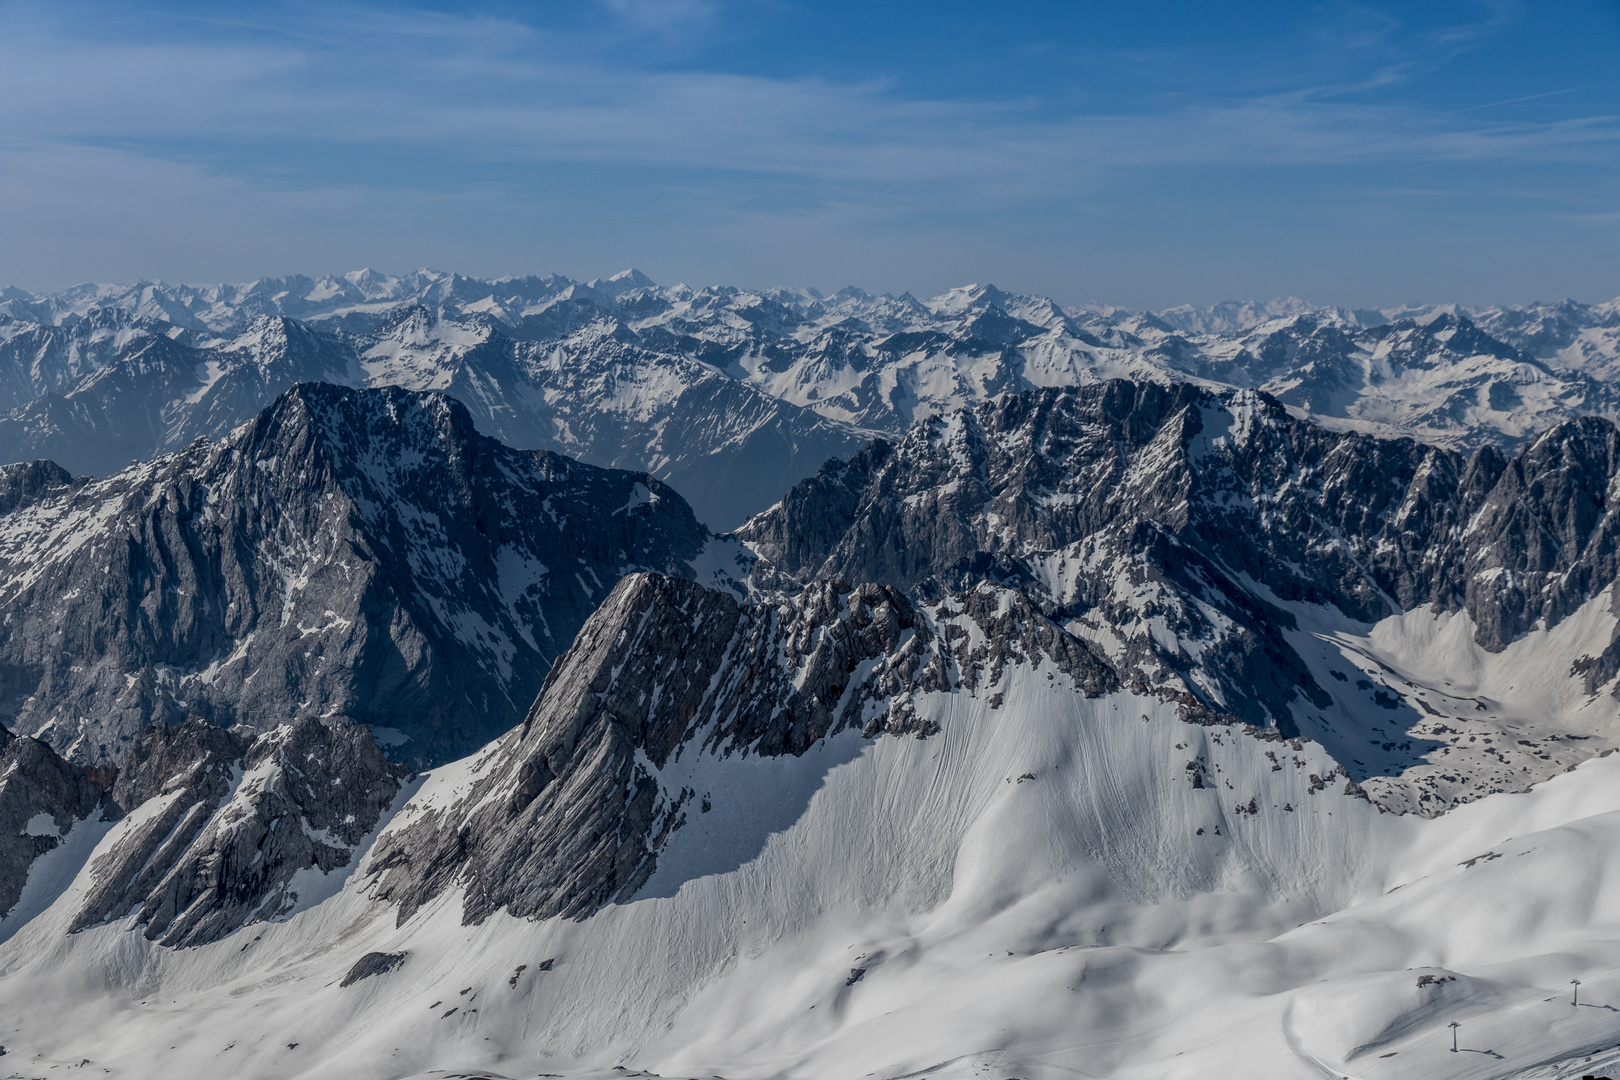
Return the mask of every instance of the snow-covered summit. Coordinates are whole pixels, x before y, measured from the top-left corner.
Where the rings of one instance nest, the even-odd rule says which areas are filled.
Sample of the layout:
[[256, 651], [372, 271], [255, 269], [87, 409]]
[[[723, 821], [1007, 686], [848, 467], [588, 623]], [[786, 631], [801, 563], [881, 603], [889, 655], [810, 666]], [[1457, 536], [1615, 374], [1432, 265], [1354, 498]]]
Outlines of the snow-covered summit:
[[477, 433], [465, 408], [444, 394], [300, 383], [231, 434], [100, 478], [72, 478], [50, 462], [0, 467], [0, 605], [7, 614], [0, 646], [0, 708], [9, 726], [85, 763], [117, 764], [141, 728], [201, 716], [221, 726], [260, 733], [307, 717], [377, 725], [393, 731], [398, 756], [421, 766], [462, 753], [511, 726], [529, 705], [547, 669], [620, 576], [636, 569], [691, 574], [723, 586], [723, 544], [701, 526], [679, 495], [645, 473], [599, 469], [550, 452], [515, 450]]

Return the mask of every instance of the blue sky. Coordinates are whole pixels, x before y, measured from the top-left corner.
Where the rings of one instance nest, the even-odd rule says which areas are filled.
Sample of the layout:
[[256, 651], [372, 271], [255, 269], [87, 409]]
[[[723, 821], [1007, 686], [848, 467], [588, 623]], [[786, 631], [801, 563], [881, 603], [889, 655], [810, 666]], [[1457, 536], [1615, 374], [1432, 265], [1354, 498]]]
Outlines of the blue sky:
[[928, 293], [967, 281], [1139, 308], [1289, 294], [1324, 303], [1383, 305], [1415, 300], [1481, 303], [1620, 295], [1620, 0], [1373, 2], [857, 3], [780, 0], [579, 0], [522, 4], [88, 3], [0, 1], [0, 281], [42, 291], [85, 280], [249, 280], [260, 275], [431, 266], [480, 275], [557, 272], [584, 278], [634, 265], [665, 282], [808, 285]]

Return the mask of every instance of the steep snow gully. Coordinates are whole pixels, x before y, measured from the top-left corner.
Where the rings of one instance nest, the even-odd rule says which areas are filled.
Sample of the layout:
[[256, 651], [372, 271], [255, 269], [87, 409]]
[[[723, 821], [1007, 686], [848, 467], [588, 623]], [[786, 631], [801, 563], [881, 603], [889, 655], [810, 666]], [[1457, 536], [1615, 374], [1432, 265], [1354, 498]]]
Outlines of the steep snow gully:
[[[1620, 733], [1610, 515], [1620, 456], [1605, 421], [1578, 421], [1486, 465], [1352, 434], [1325, 436], [1252, 391], [1163, 399], [1116, 383], [1056, 399], [993, 400], [821, 474], [740, 532], [759, 558], [748, 589], [709, 568], [748, 569], [732, 542], [690, 527], [660, 573], [633, 558], [555, 662], [522, 722], [466, 757], [419, 772], [384, 760], [363, 726], [337, 726], [317, 708], [226, 731], [200, 717], [138, 729], [118, 770], [65, 744], [0, 733], [0, 925], [0, 1075], [143, 1077], [664, 1077], [988, 1080], [1203, 1078], [1572, 1078], [1620, 1072]], [[1321, 501], [1349, 465], [1402, 458], [1401, 491], [1349, 530]], [[61, 495], [65, 473], [11, 476], [16, 505]], [[1429, 540], [1396, 554], [1381, 545], [1422, 504]], [[1433, 478], [1441, 467], [1490, 480], [1441, 499]], [[1126, 508], [1103, 484], [1133, 483], [1148, 512]], [[1414, 585], [1407, 604], [1382, 585], [1392, 565]], [[1219, 548], [1210, 520], [1252, 542]], [[1558, 453], [1579, 456], [1587, 473], [1546, 465]], [[859, 566], [896, 568], [864, 582], [843, 574]], [[1288, 672], [1298, 696], [1278, 698], [1275, 672]]]

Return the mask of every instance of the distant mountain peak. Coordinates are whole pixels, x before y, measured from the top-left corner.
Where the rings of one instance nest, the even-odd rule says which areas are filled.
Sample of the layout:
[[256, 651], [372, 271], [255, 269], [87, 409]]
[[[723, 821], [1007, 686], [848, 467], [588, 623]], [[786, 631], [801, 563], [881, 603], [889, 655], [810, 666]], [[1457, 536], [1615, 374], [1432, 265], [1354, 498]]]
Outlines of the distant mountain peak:
[[639, 270], [631, 268], [616, 273], [605, 279], [594, 279], [586, 283], [587, 286], [605, 296], [615, 298], [640, 289], [648, 289], [657, 287], [653, 281]]

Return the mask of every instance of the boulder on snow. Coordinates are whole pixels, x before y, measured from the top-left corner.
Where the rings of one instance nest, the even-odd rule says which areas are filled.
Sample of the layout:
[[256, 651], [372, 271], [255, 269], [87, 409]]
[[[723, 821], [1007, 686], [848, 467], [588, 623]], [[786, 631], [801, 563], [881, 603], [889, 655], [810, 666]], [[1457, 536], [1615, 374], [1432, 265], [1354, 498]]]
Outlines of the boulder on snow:
[[387, 973], [401, 965], [408, 956], [407, 952], [392, 953], [370, 952], [360, 958], [349, 970], [341, 982], [341, 986], [346, 987], [366, 978]]

